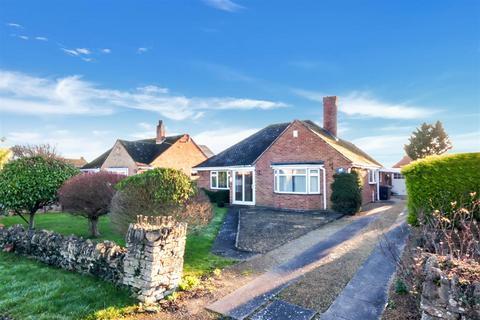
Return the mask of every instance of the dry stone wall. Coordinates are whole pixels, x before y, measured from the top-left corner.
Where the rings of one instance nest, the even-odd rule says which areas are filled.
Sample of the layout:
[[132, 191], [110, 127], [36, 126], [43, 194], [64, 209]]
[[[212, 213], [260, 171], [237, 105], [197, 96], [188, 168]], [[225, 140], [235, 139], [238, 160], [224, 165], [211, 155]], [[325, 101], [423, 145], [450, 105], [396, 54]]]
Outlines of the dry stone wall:
[[130, 225], [127, 236], [127, 248], [119, 246], [113, 242], [107, 241], [97, 243], [74, 236], [65, 236], [47, 230], [35, 231], [29, 231], [18, 225], [7, 228], [0, 226], [0, 250], [11, 252], [32, 257], [47, 264], [68, 270], [92, 275], [111, 282], [129, 287], [141, 302], [152, 303], [158, 301], [171, 292], [179, 285], [181, 279], [186, 238], [187, 224], [179, 223], [170, 217], [151, 217], [139, 216], [136, 223]]
[[442, 319], [451, 320], [469, 320], [480, 319], [480, 283], [465, 285], [460, 282], [457, 276], [449, 277], [439, 268], [439, 264], [435, 255], [431, 255], [428, 259], [425, 265], [425, 280], [423, 284], [421, 299], [422, 320], [438, 320]]

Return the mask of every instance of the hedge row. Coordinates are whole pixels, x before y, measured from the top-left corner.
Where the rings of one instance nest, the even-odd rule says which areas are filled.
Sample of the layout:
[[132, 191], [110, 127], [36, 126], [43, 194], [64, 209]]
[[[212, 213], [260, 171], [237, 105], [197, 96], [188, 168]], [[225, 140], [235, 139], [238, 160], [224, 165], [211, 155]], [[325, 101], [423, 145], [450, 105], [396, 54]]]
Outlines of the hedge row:
[[408, 222], [414, 225], [418, 223], [418, 215], [421, 211], [428, 212], [435, 209], [446, 208], [452, 202], [462, 203], [462, 201], [467, 199], [469, 193], [474, 192], [480, 193], [480, 153], [466, 153], [462, 154], [458, 154], [428, 157], [424, 159], [415, 161], [403, 168], [402, 173], [406, 178], [406, 184], [408, 196], [408, 207], [409, 211]]
[[225, 205], [229, 203], [230, 197], [229, 190], [225, 190], [213, 191], [207, 189], [203, 189], [208, 197], [210, 201], [210, 202], [215, 203], [220, 207], [224, 207]]

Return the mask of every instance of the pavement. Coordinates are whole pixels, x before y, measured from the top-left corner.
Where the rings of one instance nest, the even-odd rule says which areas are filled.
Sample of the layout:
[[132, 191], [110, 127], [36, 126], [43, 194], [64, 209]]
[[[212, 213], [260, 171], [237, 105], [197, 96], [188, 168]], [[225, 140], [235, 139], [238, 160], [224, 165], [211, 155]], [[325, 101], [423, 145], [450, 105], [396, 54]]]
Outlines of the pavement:
[[[269, 271], [259, 276], [247, 284], [207, 307], [211, 311], [240, 320], [244, 319], [251, 315], [275, 296], [282, 290], [303, 275], [319, 266], [321, 260], [333, 251], [336, 246], [350, 239], [359, 233], [371, 222], [378, 218], [378, 214], [374, 214], [357, 218], [349, 224], [331, 235], [327, 238], [302, 251], [297, 251], [297, 254], [291, 259], [276, 266]], [[302, 242], [302, 237], [290, 242], [290, 245], [295, 242]]]

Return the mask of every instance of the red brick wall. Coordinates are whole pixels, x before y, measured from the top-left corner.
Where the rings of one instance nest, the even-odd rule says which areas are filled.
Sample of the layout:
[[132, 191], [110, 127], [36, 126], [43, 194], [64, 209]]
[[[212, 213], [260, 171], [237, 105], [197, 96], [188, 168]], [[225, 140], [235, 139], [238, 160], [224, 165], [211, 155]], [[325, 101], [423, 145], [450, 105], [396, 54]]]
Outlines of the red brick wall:
[[377, 188], [376, 184], [369, 184], [368, 179], [368, 170], [366, 169], [355, 168], [352, 170], [355, 170], [359, 175], [359, 176], [363, 183], [362, 196], [362, 204], [364, 204], [372, 202], [372, 192], [374, 192], [375, 196], [375, 201], [376, 199]]
[[[265, 152], [256, 163], [256, 204], [262, 206], [307, 210], [319, 209], [323, 209], [323, 195], [308, 195], [274, 194], [274, 174], [271, 166], [272, 162], [313, 161], [323, 160], [325, 163], [327, 186], [327, 207], [329, 207], [329, 200], [331, 192], [331, 185], [336, 168], [342, 167], [346, 169], [350, 167], [351, 162], [299, 122], [294, 122], [283, 135], [279, 137], [272, 147]], [[293, 134], [294, 129], [298, 131], [298, 137], [294, 139]], [[323, 181], [321, 176], [321, 191], [323, 194]]]
[[152, 167], [159, 167], [172, 168], [181, 170], [188, 175], [192, 174], [190, 173], [193, 166], [197, 165], [207, 159], [207, 158], [193, 142], [190, 137], [187, 135], [179, 140], [157, 158], [152, 162]]

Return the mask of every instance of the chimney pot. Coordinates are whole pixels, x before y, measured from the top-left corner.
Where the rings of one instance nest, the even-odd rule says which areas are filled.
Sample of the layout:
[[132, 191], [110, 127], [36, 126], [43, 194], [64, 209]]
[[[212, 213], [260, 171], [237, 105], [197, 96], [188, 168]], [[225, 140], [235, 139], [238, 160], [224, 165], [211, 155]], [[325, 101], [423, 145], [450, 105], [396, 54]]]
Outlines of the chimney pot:
[[159, 122], [157, 126], [156, 139], [156, 143], [159, 144], [160, 144], [165, 140], [166, 134], [163, 122], [162, 120], [159, 120]]
[[337, 135], [337, 113], [338, 109], [337, 104], [337, 96], [326, 96], [328, 97], [323, 97], [323, 127], [328, 131], [334, 136], [336, 137]]

